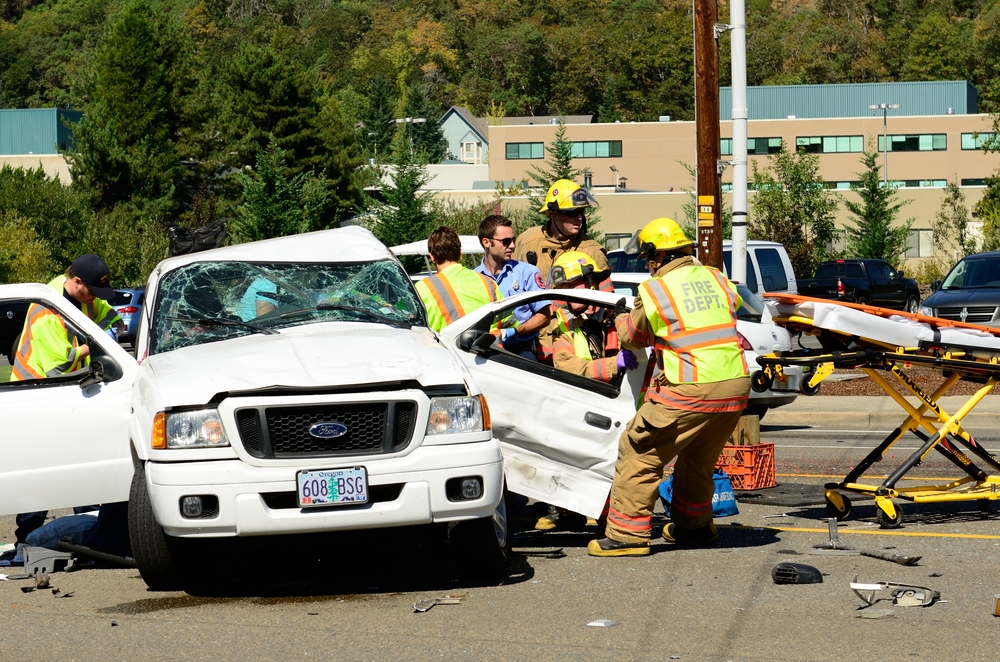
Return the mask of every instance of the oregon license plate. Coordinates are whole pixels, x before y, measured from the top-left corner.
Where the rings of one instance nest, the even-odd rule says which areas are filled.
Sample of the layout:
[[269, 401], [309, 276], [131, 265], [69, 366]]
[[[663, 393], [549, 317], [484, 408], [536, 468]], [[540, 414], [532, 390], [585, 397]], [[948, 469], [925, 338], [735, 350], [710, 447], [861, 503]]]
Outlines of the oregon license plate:
[[302, 471], [297, 472], [297, 493], [299, 506], [303, 508], [325, 506], [365, 503], [369, 500], [366, 471], [364, 467], [353, 467], [355, 468]]
[[789, 381], [787, 376], [783, 374], [782, 376], [775, 380], [773, 388], [777, 390], [789, 390]]

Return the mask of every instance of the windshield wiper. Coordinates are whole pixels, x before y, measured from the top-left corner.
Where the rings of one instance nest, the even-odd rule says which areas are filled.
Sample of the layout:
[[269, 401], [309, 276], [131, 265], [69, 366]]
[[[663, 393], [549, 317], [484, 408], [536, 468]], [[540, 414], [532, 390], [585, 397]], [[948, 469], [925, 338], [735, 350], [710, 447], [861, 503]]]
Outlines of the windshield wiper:
[[412, 324], [388, 317], [374, 312], [368, 309], [329, 303], [322, 303], [314, 307], [295, 310], [279, 314], [280, 318], [299, 316], [325, 310], [336, 310], [356, 313], [369, 319], [377, 321], [399, 328], [410, 328]]
[[222, 326], [238, 326], [248, 328], [258, 332], [270, 335], [280, 335], [277, 331], [239, 320], [223, 318], [192, 318], [172, 316], [167, 316], [166, 320], [186, 322], [196, 324]]

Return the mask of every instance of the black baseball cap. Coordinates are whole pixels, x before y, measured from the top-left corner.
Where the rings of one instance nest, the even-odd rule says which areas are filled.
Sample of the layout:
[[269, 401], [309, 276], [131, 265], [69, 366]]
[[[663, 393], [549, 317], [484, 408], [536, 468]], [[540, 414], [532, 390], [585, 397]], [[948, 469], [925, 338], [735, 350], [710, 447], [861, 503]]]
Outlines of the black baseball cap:
[[109, 268], [106, 262], [95, 254], [83, 254], [72, 263], [71, 268], [74, 274], [84, 282], [95, 296], [107, 301], [114, 297], [115, 291], [110, 285], [110, 275]]

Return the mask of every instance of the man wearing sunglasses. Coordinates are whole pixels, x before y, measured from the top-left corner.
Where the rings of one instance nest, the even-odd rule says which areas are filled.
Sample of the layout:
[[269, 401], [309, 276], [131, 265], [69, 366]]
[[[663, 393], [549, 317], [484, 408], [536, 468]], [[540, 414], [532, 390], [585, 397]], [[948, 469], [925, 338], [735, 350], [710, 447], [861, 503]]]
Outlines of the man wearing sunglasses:
[[[494, 280], [505, 298], [526, 292], [546, 289], [540, 271], [530, 264], [511, 259], [516, 245], [511, 221], [502, 215], [489, 215], [480, 224], [478, 235], [484, 250], [484, 258], [475, 271]], [[514, 308], [514, 314], [518, 322], [515, 335], [503, 344], [505, 350], [531, 360], [537, 360], [539, 332], [547, 326], [550, 318], [550, 301], [536, 301]]]
[[571, 181], [563, 179], [557, 181], [548, 189], [544, 203], [538, 211], [550, 219], [545, 226], [532, 228], [524, 232], [517, 241], [514, 258], [537, 266], [541, 273], [543, 281], [547, 280], [553, 263], [558, 256], [568, 251], [577, 251], [589, 255], [596, 263], [598, 271], [607, 275], [597, 284], [600, 291], [614, 292], [610, 277], [610, 268], [605, 248], [587, 235], [586, 220], [586, 209], [600, 206], [588, 190]]

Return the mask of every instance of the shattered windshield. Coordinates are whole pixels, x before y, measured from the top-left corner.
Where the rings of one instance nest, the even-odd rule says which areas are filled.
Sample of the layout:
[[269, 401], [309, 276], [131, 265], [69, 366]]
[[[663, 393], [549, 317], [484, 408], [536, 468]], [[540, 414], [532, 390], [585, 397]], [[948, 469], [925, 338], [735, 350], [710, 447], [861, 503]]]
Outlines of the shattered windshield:
[[282, 328], [329, 321], [369, 322], [403, 327], [426, 326], [423, 309], [407, 276], [394, 260], [382, 260], [368, 263], [298, 264], [233, 262], [208, 262], [186, 265], [167, 274], [160, 283], [152, 326], [150, 355], [184, 347], [254, 334], [273, 333]]

